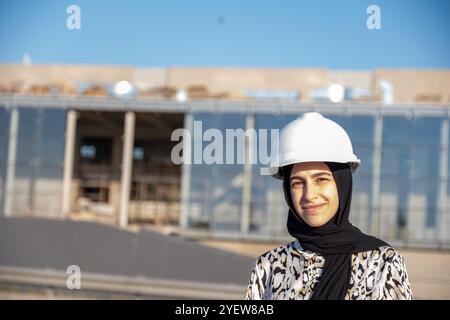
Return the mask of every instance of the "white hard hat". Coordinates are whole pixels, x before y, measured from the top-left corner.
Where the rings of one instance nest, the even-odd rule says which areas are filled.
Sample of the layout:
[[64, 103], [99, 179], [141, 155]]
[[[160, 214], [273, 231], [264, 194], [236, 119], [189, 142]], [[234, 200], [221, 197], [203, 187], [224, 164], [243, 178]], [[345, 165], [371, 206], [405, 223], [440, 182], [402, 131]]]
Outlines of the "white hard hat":
[[326, 162], [349, 163], [352, 173], [358, 168], [361, 162], [354, 153], [351, 141], [347, 133], [340, 125], [333, 121], [316, 112], [310, 112], [304, 114], [295, 120], [286, 125], [281, 131], [279, 138], [278, 149], [276, 143], [272, 147], [272, 155], [270, 165], [268, 169], [270, 174], [275, 178], [282, 179], [279, 168], [291, 164], [306, 162]]

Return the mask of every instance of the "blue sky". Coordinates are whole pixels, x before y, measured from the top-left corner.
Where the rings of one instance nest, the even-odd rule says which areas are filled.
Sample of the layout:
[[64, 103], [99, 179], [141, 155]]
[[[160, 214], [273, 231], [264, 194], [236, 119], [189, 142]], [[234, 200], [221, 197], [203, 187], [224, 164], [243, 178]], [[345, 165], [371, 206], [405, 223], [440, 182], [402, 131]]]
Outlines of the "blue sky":
[[[75, 0], [0, 0], [0, 63], [20, 63], [25, 52], [29, 53], [34, 63], [97, 64], [129, 65], [150, 67], [183, 66], [272, 67], [323, 67], [333, 69], [368, 69], [384, 67], [407, 68], [450, 68], [450, 0], [337, 0], [279, 1], [249, 0], [205, 1], [167, 0], [163, 1]], [[73, 3], [81, 8], [81, 30], [70, 30], [66, 28], [66, 8]], [[381, 10], [381, 30], [368, 30], [366, 26], [367, 15], [366, 10], [370, 4], [377, 4]]]

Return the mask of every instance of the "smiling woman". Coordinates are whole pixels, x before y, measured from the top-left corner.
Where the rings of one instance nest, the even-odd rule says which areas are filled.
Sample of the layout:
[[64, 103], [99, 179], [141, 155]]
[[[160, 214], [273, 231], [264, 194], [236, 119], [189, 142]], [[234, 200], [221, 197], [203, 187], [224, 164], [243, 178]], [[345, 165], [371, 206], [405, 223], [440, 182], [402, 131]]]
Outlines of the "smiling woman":
[[412, 299], [412, 294], [403, 257], [393, 248], [383, 241], [363, 233], [349, 222], [349, 218], [352, 193], [352, 172], [358, 168], [360, 162], [353, 153], [351, 142], [345, 130], [334, 122], [317, 113], [309, 113], [299, 119], [295, 120], [282, 129], [280, 139], [279, 154], [275, 155], [271, 167], [275, 177], [283, 180], [284, 195], [289, 208], [287, 226], [289, 232], [296, 240], [259, 256], [252, 272], [245, 298], [254, 299]]
[[296, 211], [302, 219], [310, 226], [315, 227], [319, 227], [325, 224], [334, 216], [337, 211], [339, 203], [339, 198], [335, 181], [328, 166], [321, 162], [309, 162], [305, 163], [297, 163], [292, 167], [288, 168], [291, 170], [290, 181], [291, 196], [293, 200], [294, 206]]

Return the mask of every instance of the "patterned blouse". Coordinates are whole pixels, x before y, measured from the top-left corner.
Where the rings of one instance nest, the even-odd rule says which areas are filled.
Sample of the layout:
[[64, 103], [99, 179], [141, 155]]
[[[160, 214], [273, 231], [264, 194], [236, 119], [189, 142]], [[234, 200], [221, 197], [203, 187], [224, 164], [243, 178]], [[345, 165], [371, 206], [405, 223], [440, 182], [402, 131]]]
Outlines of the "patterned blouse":
[[[303, 249], [299, 242], [297, 240], [274, 249], [258, 257], [251, 275], [245, 296], [245, 300], [306, 300], [310, 298], [323, 270], [325, 259], [319, 254]], [[352, 254], [352, 272], [349, 289], [344, 299], [348, 300], [369, 299], [383, 299], [392, 300], [396, 299], [409, 300], [413, 298], [411, 289], [403, 257], [394, 249], [389, 246], [384, 246], [374, 250]]]

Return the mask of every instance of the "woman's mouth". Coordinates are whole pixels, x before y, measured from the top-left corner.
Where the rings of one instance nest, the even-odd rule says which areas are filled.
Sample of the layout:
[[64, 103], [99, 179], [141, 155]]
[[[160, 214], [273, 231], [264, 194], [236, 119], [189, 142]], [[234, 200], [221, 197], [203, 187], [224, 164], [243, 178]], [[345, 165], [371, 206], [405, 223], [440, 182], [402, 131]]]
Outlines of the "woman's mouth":
[[309, 214], [313, 214], [318, 213], [316, 212], [326, 204], [318, 204], [316, 205], [309, 205], [302, 207], [304, 213]]

